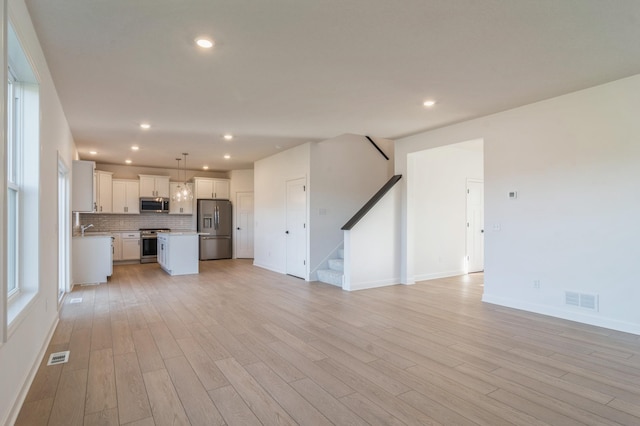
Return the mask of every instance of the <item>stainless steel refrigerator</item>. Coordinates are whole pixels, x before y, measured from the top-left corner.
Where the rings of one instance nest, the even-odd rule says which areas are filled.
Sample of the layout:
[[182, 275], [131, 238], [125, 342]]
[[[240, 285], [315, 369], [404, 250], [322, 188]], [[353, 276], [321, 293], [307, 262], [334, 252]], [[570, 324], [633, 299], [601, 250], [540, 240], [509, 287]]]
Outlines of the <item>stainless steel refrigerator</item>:
[[228, 259], [232, 257], [231, 241], [232, 227], [231, 205], [230, 201], [224, 200], [197, 199], [197, 219], [198, 223], [197, 230], [202, 233], [206, 233], [208, 235], [200, 235], [199, 248], [199, 260]]

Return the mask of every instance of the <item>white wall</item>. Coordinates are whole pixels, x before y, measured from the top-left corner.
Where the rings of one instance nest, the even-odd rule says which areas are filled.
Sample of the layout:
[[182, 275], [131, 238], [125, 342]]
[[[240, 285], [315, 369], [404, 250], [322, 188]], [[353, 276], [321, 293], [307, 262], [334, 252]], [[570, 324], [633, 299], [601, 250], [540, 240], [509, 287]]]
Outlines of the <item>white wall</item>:
[[400, 213], [401, 187], [397, 182], [360, 221], [349, 231], [344, 231], [345, 272], [343, 289], [350, 291], [389, 285], [398, 284], [400, 279], [400, 246], [401, 242], [400, 227]]
[[316, 271], [325, 267], [326, 258], [343, 242], [343, 232], [341, 228], [391, 177], [393, 170], [393, 142], [385, 139], [374, 139], [391, 160], [386, 160], [364, 136], [346, 134], [314, 144], [311, 148], [311, 174], [310, 185], [312, 189], [310, 197], [310, 280], [317, 280]]
[[[40, 236], [39, 261], [37, 266], [39, 270], [39, 291], [32, 303], [26, 308], [18, 323], [14, 325], [8, 339], [0, 348], [0, 424], [11, 424], [16, 416], [50, 335], [57, 321], [57, 269], [58, 261], [57, 244], [50, 243], [57, 240], [58, 221], [51, 208], [41, 208], [39, 214], [39, 230]], [[40, 102], [41, 112], [40, 135], [41, 140], [40, 153], [40, 206], [57, 206], [57, 160], [58, 152], [70, 170], [75, 149], [73, 140], [42, 52], [23, 0], [9, 0], [8, 4], [9, 16], [36, 73], [40, 80]]]
[[[638, 245], [640, 230], [637, 220], [640, 209], [640, 166], [640, 120], [636, 119], [640, 107], [640, 75], [489, 116], [405, 138], [396, 142], [396, 173], [406, 173], [408, 153], [482, 137], [485, 145], [485, 301], [640, 334], [640, 312], [637, 308], [640, 292], [637, 282]], [[416, 223], [414, 200], [404, 193], [403, 252], [406, 262], [403, 269], [403, 282], [412, 282], [415, 275], [414, 235]], [[600, 312], [564, 306], [565, 289], [600, 295]], [[518, 191], [518, 199], [509, 200], [508, 191]], [[540, 280], [540, 289], [533, 288], [533, 280]]]
[[483, 158], [481, 141], [474, 141], [417, 152], [409, 155], [408, 162], [409, 190], [414, 200], [414, 214], [416, 218], [414, 230], [414, 244], [415, 262], [414, 277], [416, 281], [464, 274], [466, 264], [464, 260], [466, 253], [466, 184], [468, 178], [483, 180]]
[[286, 241], [285, 237], [286, 225], [286, 181], [301, 178], [307, 178], [307, 204], [310, 188], [308, 177], [310, 172], [310, 159], [311, 143], [307, 143], [255, 162], [254, 169], [255, 240], [254, 255], [254, 265], [281, 273], [286, 273]]
[[[229, 178], [229, 173], [216, 171], [192, 170], [188, 170], [173, 168], [166, 168], [146, 167], [127, 165], [96, 163], [96, 169], [99, 170], [113, 172], [113, 178], [120, 179], [138, 179], [140, 174], [166, 176], [170, 176], [170, 181], [183, 182], [186, 176], [187, 181], [195, 177], [218, 178]], [[181, 162], [181, 166], [184, 167], [184, 162]], [[176, 165], [177, 168], [177, 160]]]
[[248, 169], [246, 170], [233, 170], [229, 172], [230, 184], [230, 198], [234, 203], [236, 199], [236, 194], [239, 192], [250, 192], [254, 191], [254, 169]]

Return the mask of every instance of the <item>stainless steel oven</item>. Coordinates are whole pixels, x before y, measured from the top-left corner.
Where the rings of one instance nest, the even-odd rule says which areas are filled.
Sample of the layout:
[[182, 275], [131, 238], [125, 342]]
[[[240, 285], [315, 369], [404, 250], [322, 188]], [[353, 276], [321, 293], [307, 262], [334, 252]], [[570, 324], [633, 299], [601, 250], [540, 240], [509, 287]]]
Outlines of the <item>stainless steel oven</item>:
[[164, 231], [168, 231], [171, 229], [165, 228], [140, 228], [141, 245], [140, 243], [141, 250], [140, 263], [153, 263], [157, 262], [157, 232]]

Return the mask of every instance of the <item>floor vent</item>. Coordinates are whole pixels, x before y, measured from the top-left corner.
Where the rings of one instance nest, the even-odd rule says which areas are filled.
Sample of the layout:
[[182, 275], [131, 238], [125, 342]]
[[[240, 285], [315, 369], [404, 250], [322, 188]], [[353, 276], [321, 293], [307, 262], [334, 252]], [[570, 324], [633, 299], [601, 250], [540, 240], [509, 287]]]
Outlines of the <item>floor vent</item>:
[[52, 353], [50, 356], [47, 364], [48, 366], [60, 364], [67, 363], [69, 359], [70, 351], [64, 351], [62, 352]]
[[565, 304], [591, 310], [598, 311], [598, 303], [599, 299], [598, 295], [594, 294], [589, 294], [567, 291], [565, 293]]
[[81, 298], [73, 298], [71, 299], [70, 299], [69, 303], [72, 304], [80, 303], [84, 300]]

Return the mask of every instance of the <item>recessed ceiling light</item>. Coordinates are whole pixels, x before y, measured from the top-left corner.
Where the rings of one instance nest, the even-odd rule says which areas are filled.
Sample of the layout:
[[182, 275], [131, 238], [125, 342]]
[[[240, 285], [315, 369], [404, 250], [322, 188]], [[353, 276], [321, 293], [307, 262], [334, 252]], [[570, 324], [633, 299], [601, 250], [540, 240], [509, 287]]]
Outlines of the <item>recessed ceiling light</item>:
[[428, 100], [424, 101], [423, 105], [426, 107], [430, 107], [434, 106], [436, 102], [433, 100]]
[[135, 145], [134, 145], [130, 148], [134, 151], [138, 151], [139, 150], [139, 146]]
[[204, 171], [205, 170], [208, 170], [210, 168], [207, 166], [203, 166]]
[[224, 159], [229, 159], [232, 157], [228, 154], [226, 154], [225, 156], [224, 154]]
[[143, 129], [148, 129], [152, 126], [148, 123], [141, 123], [140, 126]]
[[233, 135], [231, 134], [226, 134], [222, 137], [226, 140], [230, 140], [233, 139]]
[[126, 164], [131, 164], [132, 162], [132, 160], [128, 159], [126, 160], [125, 161]]
[[93, 155], [97, 155], [97, 151], [89, 151], [89, 154]]
[[197, 45], [203, 48], [208, 49], [213, 47], [214, 43], [211, 39], [204, 37], [198, 37], [195, 41]]

